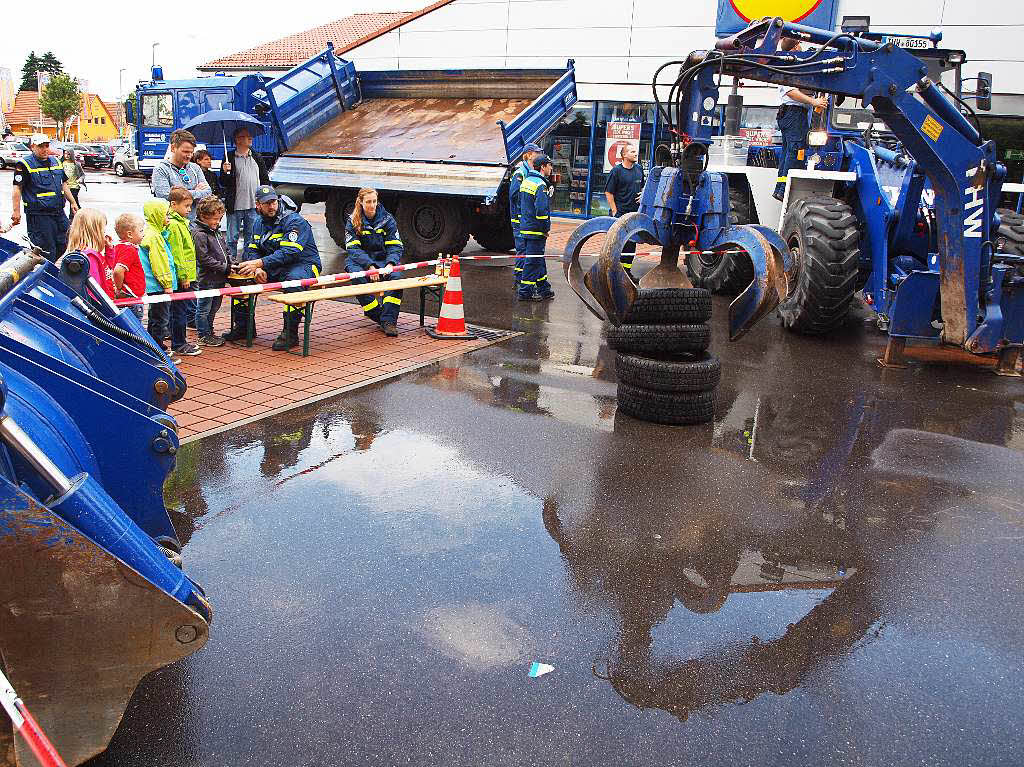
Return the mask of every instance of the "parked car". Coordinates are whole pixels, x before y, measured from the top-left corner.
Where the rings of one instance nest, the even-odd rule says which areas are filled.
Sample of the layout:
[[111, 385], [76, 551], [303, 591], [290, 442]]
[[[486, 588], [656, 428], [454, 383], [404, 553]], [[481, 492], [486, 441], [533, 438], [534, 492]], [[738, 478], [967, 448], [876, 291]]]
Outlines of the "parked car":
[[113, 169], [115, 174], [122, 177], [127, 176], [139, 175], [138, 160], [137, 156], [133, 148], [129, 146], [123, 147], [116, 152], [113, 159]]
[[2, 142], [0, 145], [0, 168], [5, 168], [14, 166], [18, 161], [27, 157], [31, 152], [27, 144], [19, 142]]
[[109, 167], [111, 164], [111, 157], [106, 152], [95, 145], [81, 144], [68, 144], [64, 147], [73, 149], [77, 157], [82, 163], [84, 167], [91, 167], [96, 168]]

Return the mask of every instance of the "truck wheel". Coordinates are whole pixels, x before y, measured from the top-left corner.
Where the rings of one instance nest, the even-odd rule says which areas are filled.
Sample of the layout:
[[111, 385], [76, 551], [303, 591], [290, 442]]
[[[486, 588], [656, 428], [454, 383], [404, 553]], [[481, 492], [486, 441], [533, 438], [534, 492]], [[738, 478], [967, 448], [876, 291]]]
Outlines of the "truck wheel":
[[[997, 209], [1001, 219], [1000, 226], [995, 238], [995, 253], [993, 258], [996, 262], [1000, 262], [1000, 255], [1008, 255], [1020, 257], [1024, 257], [1024, 216], [1008, 209]], [[1024, 265], [1016, 264], [1017, 274], [1024, 275]]]
[[[686, 259], [687, 269], [694, 284], [708, 289], [717, 294], [736, 295], [746, 288], [752, 281], [754, 276], [752, 263], [746, 253], [725, 253], [723, 254], [696, 254]], [[744, 190], [730, 187], [729, 193], [730, 207], [730, 225], [735, 226], [752, 223], [749, 197]]]
[[711, 293], [703, 288], [659, 288], [657, 289], [640, 289], [635, 300], [623, 320], [623, 324], [655, 324], [702, 323], [710, 319], [712, 310]]
[[721, 366], [718, 358], [709, 353], [694, 356], [659, 359], [654, 359], [619, 353], [616, 357], [616, 368], [618, 379], [621, 383], [652, 390], [685, 392], [714, 390], [720, 380]]
[[619, 382], [617, 392], [618, 410], [640, 420], [673, 425], [680, 425], [704, 423], [712, 420], [714, 416], [714, 406], [713, 391], [691, 392], [665, 392], [642, 388]]
[[845, 202], [829, 197], [813, 197], [797, 201], [786, 214], [781, 235], [788, 244], [797, 263], [796, 285], [779, 309], [785, 327], [801, 333], [822, 334], [831, 331], [845, 320], [856, 289], [860, 252], [860, 226], [854, 211]]
[[671, 355], [684, 353], [703, 352], [710, 344], [710, 328], [704, 324], [646, 324], [642, 325], [625, 325], [609, 327], [607, 335], [608, 346], [616, 351], [628, 354], [651, 355]]
[[352, 211], [355, 200], [355, 193], [347, 191], [335, 191], [328, 196], [325, 206], [325, 215], [327, 228], [332, 238], [338, 246], [344, 250], [346, 246], [346, 222]]
[[505, 253], [514, 249], [514, 237], [509, 219], [480, 218], [473, 224], [472, 236], [485, 250], [501, 253]]
[[450, 198], [421, 195], [402, 196], [397, 206], [396, 217], [406, 254], [417, 259], [435, 258], [439, 254], [457, 254], [462, 252], [470, 236], [465, 223], [466, 215], [464, 203]]

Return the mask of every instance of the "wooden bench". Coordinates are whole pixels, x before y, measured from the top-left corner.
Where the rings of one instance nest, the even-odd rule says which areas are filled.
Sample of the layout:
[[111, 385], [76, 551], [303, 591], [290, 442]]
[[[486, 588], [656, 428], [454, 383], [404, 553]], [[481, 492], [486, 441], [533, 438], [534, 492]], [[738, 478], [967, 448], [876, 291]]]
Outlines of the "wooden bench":
[[268, 300], [285, 306], [302, 307], [304, 332], [303, 339], [303, 356], [309, 356], [309, 337], [313, 308], [316, 301], [331, 300], [362, 295], [381, 294], [393, 291], [419, 288], [420, 292], [420, 306], [419, 317], [421, 326], [425, 325], [425, 299], [428, 294], [433, 296], [440, 306], [443, 296], [443, 289], [447, 282], [447, 277], [435, 274], [417, 277], [352, 285], [346, 285], [286, 293], [275, 293], [265, 295]]

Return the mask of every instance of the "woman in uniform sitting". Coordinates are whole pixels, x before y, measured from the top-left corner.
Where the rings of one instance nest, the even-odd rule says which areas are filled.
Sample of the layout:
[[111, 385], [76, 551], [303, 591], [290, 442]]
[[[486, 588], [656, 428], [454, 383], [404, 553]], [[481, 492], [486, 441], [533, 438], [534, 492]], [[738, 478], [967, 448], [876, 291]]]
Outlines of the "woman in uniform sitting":
[[[404, 250], [394, 217], [379, 204], [377, 190], [364, 188], [359, 190], [353, 211], [346, 225], [347, 268], [350, 272], [380, 269], [380, 274], [351, 280], [351, 284], [362, 284], [393, 279], [392, 268], [400, 263]], [[388, 292], [381, 295], [359, 295], [358, 299], [366, 316], [379, 324], [386, 336], [398, 336], [397, 322], [401, 299], [401, 290]]]

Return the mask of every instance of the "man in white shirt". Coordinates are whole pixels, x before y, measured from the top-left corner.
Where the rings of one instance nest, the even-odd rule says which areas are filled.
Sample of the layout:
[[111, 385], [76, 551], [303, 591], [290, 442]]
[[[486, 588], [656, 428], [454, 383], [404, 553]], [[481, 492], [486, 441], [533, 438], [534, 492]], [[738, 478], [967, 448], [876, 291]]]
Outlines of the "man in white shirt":
[[[778, 200], [783, 200], [789, 169], [796, 167], [803, 167], [804, 161], [803, 154], [806, 150], [806, 141], [812, 109], [824, 109], [827, 104], [826, 98], [809, 96], [797, 88], [782, 85], [778, 87], [780, 104], [777, 116], [777, 123], [782, 134], [783, 147], [777, 174], [777, 182], [773, 195]], [[779, 46], [781, 51], [800, 51], [800, 43], [794, 38], [784, 38]]]

